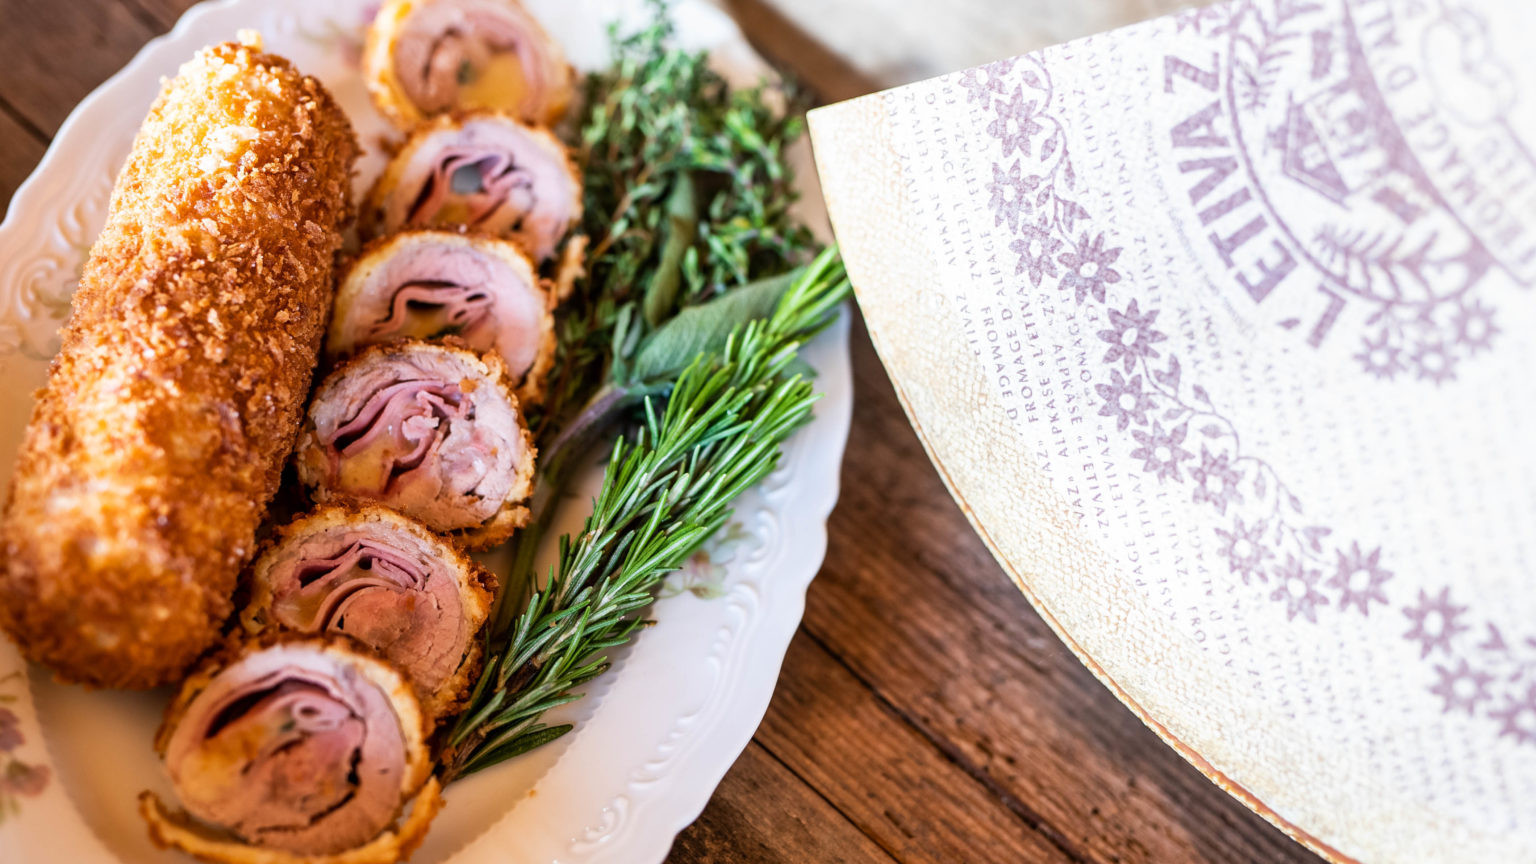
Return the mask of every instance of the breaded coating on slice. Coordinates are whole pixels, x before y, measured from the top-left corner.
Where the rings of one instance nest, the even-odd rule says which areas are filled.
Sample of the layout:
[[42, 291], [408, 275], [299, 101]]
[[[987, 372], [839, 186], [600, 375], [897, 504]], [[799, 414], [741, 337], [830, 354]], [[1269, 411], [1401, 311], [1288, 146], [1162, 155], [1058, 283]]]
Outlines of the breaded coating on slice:
[[364, 72], [374, 104], [397, 127], [406, 131], [430, 117], [451, 111], [481, 108], [501, 111], [534, 125], [553, 125], [561, 119], [574, 96], [576, 76], [563, 51], [528, 10], [518, 0], [386, 0], [369, 26], [363, 58]]
[[237, 575], [254, 550], [255, 533], [295, 439], [331, 302], [333, 263], [349, 208], [349, 177], [358, 148], [349, 121], [320, 83], [255, 45], [228, 43], [203, 49], [166, 84], [143, 125], [113, 192], [107, 223], [90, 255], [46, 385], [39, 392], [0, 525], [0, 623], [30, 659], [52, 666], [63, 679], [114, 687], [149, 687], [175, 680], [215, 639], [230, 611]]
[[455, 546], [410, 517], [379, 505], [324, 505], [282, 527], [253, 562], [248, 579], [250, 598], [239, 619], [252, 636], [270, 632], [345, 635], [373, 650], [408, 677], [418, 689], [424, 711], [434, 723], [452, 714], [467, 697], [479, 668], [484, 643], [479, 634], [490, 613], [497, 583], [495, 576]]
[[498, 238], [430, 230], [407, 230], [380, 238], [367, 245], [340, 276], [325, 349], [329, 357], [346, 356], [363, 347], [403, 338], [430, 339], [452, 335], [474, 351], [497, 351], [522, 406], [538, 405], [556, 353], [554, 283], [539, 277], [535, 263], [516, 243]]
[[294, 457], [299, 477], [315, 502], [371, 501], [404, 513], [472, 550], [498, 545], [526, 523], [537, 454], [523, 412], [507, 381], [504, 363], [495, 352], [475, 353], [449, 337], [441, 342], [399, 340], [366, 348], [334, 370], [316, 388]]
[[150, 791], [140, 794], [140, 809], [156, 846], [181, 849], [203, 860], [233, 864], [389, 864], [406, 859], [422, 839], [441, 802], [438, 780], [431, 777], [430, 724], [409, 681], [396, 669], [347, 638], [268, 638], [228, 644], [187, 678], [168, 711], [154, 743], [182, 809], [173, 810]]
[[418, 126], [396, 152], [370, 190], [359, 218], [359, 234], [367, 240], [406, 228], [435, 228], [504, 237], [520, 244], [540, 267], [557, 259], [562, 243], [574, 226], [580, 225], [583, 205], [582, 177], [567, 147], [547, 129], [527, 126], [510, 116], [486, 110], [445, 114]]

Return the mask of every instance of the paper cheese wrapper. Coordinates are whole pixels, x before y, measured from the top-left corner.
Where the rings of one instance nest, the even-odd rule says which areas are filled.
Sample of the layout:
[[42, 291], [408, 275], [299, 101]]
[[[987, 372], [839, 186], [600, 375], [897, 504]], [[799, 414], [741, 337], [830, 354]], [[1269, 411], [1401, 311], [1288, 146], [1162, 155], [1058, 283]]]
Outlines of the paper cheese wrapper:
[[810, 124], [825, 196], [874, 341], [934, 461], [982, 537], [1056, 631], [1125, 702], [1209, 776], [1328, 857], [1375, 862], [1536, 861], [1536, 296], [1536, 62], [1536, 7], [1521, 0], [1256, 0], [1197, 10], [816, 111]]

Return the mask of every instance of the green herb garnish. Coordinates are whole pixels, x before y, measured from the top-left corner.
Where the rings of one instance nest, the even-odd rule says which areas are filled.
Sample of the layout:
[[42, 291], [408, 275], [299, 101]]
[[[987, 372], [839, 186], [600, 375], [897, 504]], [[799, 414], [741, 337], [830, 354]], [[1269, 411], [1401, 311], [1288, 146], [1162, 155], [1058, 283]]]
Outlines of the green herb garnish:
[[583, 230], [589, 238], [588, 268], [558, 324], [559, 346], [545, 405], [533, 420], [536, 440], [543, 452], [581, 416], [603, 386], [635, 384], [631, 366], [636, 354], [677, 311], [703, 303], [751, 281], [782, 274], [807, 261], [815, 253], [816, 242], [788, 211], [797, 197], [785, 150], [804, 132], [804, 121], [792, 109], [797, 101], [786, 89], [766, 84], [733, 92], [707, 64], [707, 56], [673, 47], [673, 29], [664, 0], [652, 0], [652, 25], [628, 38], [612, 33], [615, 61], [607, 71], [589, 76], [585, 86], [586, 116], [576, 145], [584, 183]]
[[[557, 359], [545, 405], [533, 420], [540, 461], [533, 518], [516, 541], [512, 586], [503, 591], [486, 635], [486, 662], [464, 711], [443, 736], [442, 777], [446, 782], [540, 746], [570, 730], [541, 722], [546, 711], [580, 697], [573, 690], [608, 668], [606, 651], [625, 643], [644, 622], [643, 613], [665, 576], [682, 565], [727, 519], [732, 500], [774, 468], [786, 438], [809, 419], [815, 395], [797, 355], [801, 345], [829, 322], [850, 290], [835, 250], [806, 265], [817, 244], [788, 212], [796, 196], [785, 150], [803, 131], [803, 121], [772, 105], [777, 93], [766, 86], [732, 92], [701, 55], [675, 50], [665, 2], [653, 0], [654, 22], [627, 39], [614, 34], [616, 64], [587, 80], [587, 118], [579, 131], [589, 268], [558, 323]], [[637, 419], [638, 429], [614, 443], [599, 495], [580, 535], [561, 537], [559, 562], [542, 589], [531, 584], [532, 559], [572, 465], [627, 421]]]
[[787, 287], [768, 315], [736, 326], [716, 345], [713, 338], [676, 378], [667, 396], [649, 395], [643, 402], [644, 421], [635, 436], [616, 441], [595, 506], [580, 535], [561, 537], [559, 562], [546, 586], [534, 592], [503, 637], [491, 637], [486, 662], [465, 710], [446, 736], [442, 775], [445, 782], [494, 764], [560, 737], [572, 727], [542, 724], [545, 711], [580, 698], [573, 690], [609, 667], [604, 651], [622, 645], [644, 622], [642, 614], [664, 577], [682, 565], [729, 517], [731, 501], [777, 466], [784, 440], [809, 419], [816, 396], [810, 382], [794, 368], [800, 346], [833, 319], [850, 288], [835, 250], [827, 250]]
[[[702, 350], [718, 343], [736, 326], [767, 313], [789, 284], [790, 271], [814, 255], [818, 244], [788, 212], [797, 195], [785, 151], [804, 131], [803, 120], [786, 111], [796, 101], [783, 90], [766, 84], [733, 92], [707, 64], [707, 55], [675, 49], [665, 1], [652, 0], [653, 22], [628, 38], [612, 32], [615, 62], [608, 70], [587, 78], [587, 111], [578, 142], [584, 185], [583, 231], [589, 236], [588, 269], [557, 323], [557, 356], [545, 404], [529, 416], [540, 455], [532, 517], [516, 541], [512, 574], [518, 581], [531, 572], [533, 559], [574, 462], [600, 445], [651, 396], [667, 392], [676, 376]], [[517, 609], [519, 583], [502, 594], [490, 631], [503, 636]]]

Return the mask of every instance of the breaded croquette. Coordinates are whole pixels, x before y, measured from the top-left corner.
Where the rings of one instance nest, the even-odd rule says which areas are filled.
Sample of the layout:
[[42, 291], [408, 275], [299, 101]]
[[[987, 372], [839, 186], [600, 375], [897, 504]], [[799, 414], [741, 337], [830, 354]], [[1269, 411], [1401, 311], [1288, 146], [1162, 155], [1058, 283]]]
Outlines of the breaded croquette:
[[149, 687], [173, 681], [214, 642], [230, 610], [238, 573], [255, 549], [255, 533], [293, 445], [331, 304], [333, 260], [341, 241], [357, 144], [347, 118], [319, 82], [253, 44], [228, 43], [204, 49], [167, 82], [141, 129], [112, 195], [107, 224], [91, 252], [48, 381], [38, 395], [0, 528], [0, 622], [29, 659], [50, 665], [63, 679], [113, 687]]

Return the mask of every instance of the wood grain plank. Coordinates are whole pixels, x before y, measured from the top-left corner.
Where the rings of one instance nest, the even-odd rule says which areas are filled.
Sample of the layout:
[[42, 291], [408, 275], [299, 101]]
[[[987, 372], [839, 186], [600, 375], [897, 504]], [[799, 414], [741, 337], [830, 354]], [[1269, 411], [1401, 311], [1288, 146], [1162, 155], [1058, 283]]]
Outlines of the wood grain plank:
[[[1316, 862], [1316, 858], [1214, 786], [1150, 732], [1065, 649], [1000, 569], [965, 520], [928, 462], [861, 327], [854, 328], [855, 418], [842, 473], [842, 494], [830, 525], [830, 546], [824, 569], [810, 590], [804, 627], [944, 752], [1008, 801], [1037, 816], [1091, 860], [1125, 862], [1204, 861]], [[793, 694], [800, 686], [785, 681], [781, 688]]]
[[791, 643], [777, 692], [757, 736], [758, 741], [896, 859], [903, 862], [1014, 861], [1062, 864], [1084, 860], [1054, 836], [1001, 802], [992, 791], [962, 770], [887, 706], [818, 643], [803, 632]]
[[46, 143], [4, 111], [0, 109], [0, 220], [8, 210], [10, 201], [17, 188], [39, 161], [46, 148]]
[[154, 34], [126, 4], [101, 0], [0, 0], [0, 17], [7, 25], [0, 28], [0, 56], [7, 61], [0, 65], [0, 101], [51, 138], [73, 107], [90, 91], [125, 64]]
[[894, 860], [756, 741], [749, 745], [728, 773], [699, 819], [679, 835], [667, 859], [672, 864], [797, 864], [808, 861], [853, 864], [891, 864]]

